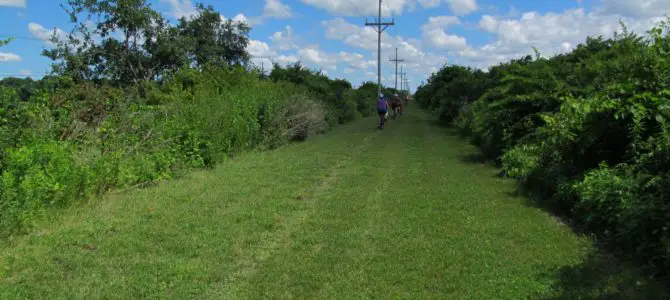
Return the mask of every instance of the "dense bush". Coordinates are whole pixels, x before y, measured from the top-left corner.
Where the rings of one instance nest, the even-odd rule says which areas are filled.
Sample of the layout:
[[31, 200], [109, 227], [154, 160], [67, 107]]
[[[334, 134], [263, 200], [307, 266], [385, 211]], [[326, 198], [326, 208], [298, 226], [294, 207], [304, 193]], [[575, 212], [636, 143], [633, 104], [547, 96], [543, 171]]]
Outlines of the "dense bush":
[[[627, 31], [625, 27], [611, 38], [590, 37], [571, 52], [547, 58], [529, 56], [492, 67], [487, 73], [455, 66], [444, 67], [419, 88], [415, 96], [421, 106], [435, 112], [443, 123], [456, 127], [489, 157], [500, 164], [507, 175], [518, 179], [522, 187], [546, 205], [572, 217], [574, 221], [603, 241], [646, 263], [662, 275], [670, 266], [670, 97], [670, 25], [662, 22], [644, 37]], [[467, 91], [458, 87], [469, 87]]]
[[[288, 81], [282, 78], [264, 79], [242, 67], [209, 67], [201, 70], [185, 69], [165, 78], [162, 82], [147, 81], [123, 88], [88, 82], [74, 83], [65, 77], [51, 78], [57, 88], [38, 88], [24, 101], [17, 91], [22, 87], [0, 87], [0, 233], [4, 235], [27, 230], [33, 222], [51, 209], [99, 195], [110, 189], [128, 187], [171, 178], [190, 168], [208, 167], [246, 149], [255, 148], [274, 148], [291, 141], [301, 141], [326, 130], [334, 124], [348, 122], [361, 116], [356, 97], [363, 94], [344, 81], [330, 79], [310, 70], [301, 69], [308, 83]], [[290, 72], [291, 68], [276, 67], [273, 72]], [[309, 84], [326, 83], [320, 90]], [[374, 93], [365, 100], [373, 103]]]
[[[246, 149], [255, 148], [274, 148], [292, 141], [302, 141], [331, 127], [372, 114], [376, 85], [365, 84], [356, 90], [346, 80], [332, 79], [297, 64], [283, 68], [276, 64], [268, 78], [259, 74], [249, 63], [247, 24], [231, 20], [222, 20], [213, 7], [196, 4], [196, 15], [171, 24], [145, 0], [122, 1], [108, 0], [69, 0], [62, 4], [74, 26], [67, 37], [53, 37], [54, 47], [43, 51], [43, 55], [51, 59], [53, 73], [40, 80], [9, 78], [0, 81], [0, 236], [28, 230], [33, 222], [51, 209], [99, 195], [110, 189], [130, 187], [170, 178], [189, 168], [208, 167]], [[0, 39], [0, 46], [9, 42]]]

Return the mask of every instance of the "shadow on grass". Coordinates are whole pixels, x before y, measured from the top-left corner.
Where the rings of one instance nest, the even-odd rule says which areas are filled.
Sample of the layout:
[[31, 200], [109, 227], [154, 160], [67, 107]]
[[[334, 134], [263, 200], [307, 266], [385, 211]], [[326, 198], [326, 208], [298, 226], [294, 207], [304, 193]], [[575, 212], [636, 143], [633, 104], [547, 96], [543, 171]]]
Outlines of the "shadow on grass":
[[668, 291], [659, 281], [646, 279], [634, 266], [616, 263], [616, 258], [603, 254], [594, 252], [589, 254], [581, 264], [561, 267], [551, 275], [557, 280], [552, 287], [553, 291], [553, 296], [542, 298], [547, 300], [560, 299], [668, 299]]
[[[670, 299], [670, 278], [650, 279], [647, 272], [638, 264], [619, 255], [613, 255], [614, 251], [603, 245], [598, 244], [592, 252], [586, 256], [581, 263], [549, 270], [541, 276], [551, 278], [553, 282], [551, 296], [542, 298], [547, 300], [562, 299]], [[537, 193], [524, 189], [517, 185], [515, 189], [507, 192], [508, 196], [522, 198], [525, 205], [541, 209], [556, 218], [557, 221], [570, 227], [572, 231], [579, 235], [587, 235], [584, 229], [570, 219], [565, 209], [555, 203], [551, 203], [540, 197]], [[480, 150], [476, 148], [458, 157], [461, 162], [472, 164], [487, 164], [498, 168], [497, 177], [506, 177], [505, 173], [500, 169], [500, 165], [492, 161]], [[464, 142], [468, 142], [466, 138], [455, 129], [443, 126], [436, 121], [431, 124], [442, 129], [446, 134], [458, 137]]]
[[[580, 264], [562, 267], [557, 270], [554, 269], [545, 274], [555, 282], [552, 288], [552, 296], [540, 299], [670, 299], [670, 278], [662, 278], [650, 279], [649, 274], [640, 264], [615, 251], [606, 245], [596, 244], [594, 249]], [[540, 209], [550, 214], [556, 221], [569, 227], [577, 235], [589, 235], [589, 232], [571, 219], [567, 209], [542, 197], [542, 191], [529, 190], [517, 184], [511, 191], [503, 192], [510, 196], [522, 200], [524, 205]], [[481, 152], [476, 151], [461, 156], [461, 162], [497, 166]], [[505, 173], [498, 167], [497, 177], [506, 177]]]
[[[562, 267], [557, 270], [552, 270], [546, 275], [554, 280], [552, 297], [541, 298], [544, 299], [663, 299], [670, 299], [670, 278], [650, 278], [651, 272], [643, 267], [640, 262], [630, 259], [624, 254], [616, 251], [610, 245], [598, 243], [595, 239], [594, 250], [588, 254], [580, 264]], [[506, 192], [508, 196], [522, 199], [526, 206], [538, 208], [552, 215], [556, 221], [569, 227], [576, 235], [591, 235], [588, 231], [570, 218], [565, 208], [549, 201], [544, 201], [539, 191], [530, 191], [517, 184], [512, 191]]]
[[501, 165], [499, 162], [492, 160], [484, 154], [480, 152], [476, 152], [472, 153], [466, 154], [459, 157], [460, 161], [467, 164], [481, 164], [490, 166], [497, 169], [497, 172], [495, 172], [494, 177], [502, 178], [506, 178], [506, 173], [500, 169]]
[[482, 153], [476, 152], [478, 153], [471, 153], [461, 156], [461, 161], [467, 163], [487, 164], [491, 163], [489, 159]]

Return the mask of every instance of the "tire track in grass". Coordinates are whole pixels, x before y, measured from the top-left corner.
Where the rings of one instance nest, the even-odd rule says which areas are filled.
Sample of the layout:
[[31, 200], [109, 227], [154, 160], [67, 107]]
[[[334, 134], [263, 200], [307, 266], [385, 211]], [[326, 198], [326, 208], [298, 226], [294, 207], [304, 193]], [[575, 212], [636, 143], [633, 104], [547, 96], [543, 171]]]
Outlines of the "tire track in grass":
[[[238, 259], [229, 276], [222, 282], [213, 286], [208, 293], [208, 298], [231, 297], [247, 297], [249, 290], [248, 280], [255, 275], [262, 269], [264, 263], [280, 249], [287, 247], [290, 243], [291, 237], [309, 218], [314, 212], [316, 202], [323, 198], [333, 188], [333, 184], [337, 182], [341, 172], [354, 162], [352, 153], [357, 153], [368, 147], [378, 135], [367, 132], [357, 132], [347, 137], [347, 142], [354, 143], [355, 147], [343, 147], [344, 140], [340, 142], [339, 147], [331, 148], [336, 150], [341, 156], [321, 180], [298, 193], [295, 200], [301, 203], [299, 208], [285, 217], [277, 230], [264, 232], [258, 244], [244, 255]], [[357, 140], [362, 137], [361, 142]], [[308, 152], [303, 149], [301, 152]]]
[[[343, 139], [355, 144], [366, 139], [370, 135], [357, 132], [358, 124], [349, 124], [336, 129], [328, 135], [318, 136], [304, 143], [296, 143], [271, 151], [246, 153], [219, 165], [213, 171], [196, 171], [183, 178], [145, 189], [140, 189], [106, 197], [103, 201], [65, 211], [64, 217], [55, 224], [42, 224], [44, 234], [19, 237], [0, 257], [0, 267], [7, 268], [8, 274], [20, 274], [21, 284], [16, 286], [0, 278], [0, 291], [6, 283], [15, 291], [23, 291], [30, 295], [45, 295], [94, 298], [112, 294], [119, 298], [168, 294], [188, 298], [201, 296], [213, 282], [219, 281], [222, 275], [233, 271], [235, 246], [239, 246], [242, 252], [257, 246], [260, 234], [270, 229], [261, 227], [269, 221], [267, 211], [281, 210], [278, 214], [295, 209], [296, 205], [288, 204], [268, 205], [268, 201], [286, 200], [278, 198], [287, 194], [286, 190], [303, 182], [310, 185], [318, 181], [318, 167], [327, 167], [339, 158]], [[89, 243], [98, 248], [90, 255], [84, 254], [78, 244]], [[37, 284], [41, 282], [57, 282], [64, 280], [69, 284]], [[72, 290], [66, 286], [83, 286], [87, 288]], [[29, 261], [44, 261], [38, 265], [31, 265]], [[286, 172], [295, 172], [294, 176], [286, 176]]]
[[292, 246], [283, 249], [266, 263], [262, 272], [253, 278], [253, 286], [257, 287], [250, 298], [286, 298], [329, 299], [335, 296], [347, 295], [351, 296], [374, 295], [374, 291], [369, 288], [377, 286], [382, 274], [369, 273], [378, 262], [378, 246], [387, 242], [380, 242], [380, 219], [385, 218], [382, 207], [384, 197], [388, 197], [387, 191], [394, 168], [391, 158], [397, 158], [397, 147], [394, 143], [398, 136], [402, 136], [402, 128], [399, 122], [388, 126], [386, 130], [375, 134], [377, 140], [367, 150], [354, 152], [353, 162], [342, 170], [342, 177], [322, 200], [314, 204], [318, 207], [292, 241]]
[[[525, 299], [551, 295], [559, 268], [580, 264], [590, 244], [518, 198], [506, 194], [514, 185], [495, 176], [495, 168], [466, 162], [461, 159], [477, 149], [436, 126], [425, 112], [414, 111], [390, 123], [385, 131], [375, 131], [372, 118], [339, 127], [327, 135], [266, 152], [245, 153], [211, 171], [199, 171], [184, 179], [126, 194], [111, 196], [101, 203], [65, 210], [63, 221], [41, 226], [45, 233], [18, 238], [9, 245], [0, 245], [0, 298], [32, 298], [69, 299], [106, 298], [129, 299], [136, 298], [219, 299], [223, 298], [380, 299], [408, 298], [423, 299]], [[96, 248], [86, 249], [81, 243], [91, 243]]]

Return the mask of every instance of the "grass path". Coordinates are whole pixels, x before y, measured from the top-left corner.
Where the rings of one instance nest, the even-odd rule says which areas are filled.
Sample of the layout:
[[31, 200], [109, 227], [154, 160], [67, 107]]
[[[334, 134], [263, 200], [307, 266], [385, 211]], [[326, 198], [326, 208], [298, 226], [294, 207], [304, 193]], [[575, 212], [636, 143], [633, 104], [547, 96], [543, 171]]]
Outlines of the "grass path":
[[374, 131], [374, 120], [368, 119], [338, 128], [332, 133], [273, 151], [247, 153], [210, 171], [198, 171], [185, 178], [154, 187], [106, 197], [103, 201], [67, 210], [59, 221], [41, 225], [32, 235], [15, 238], [0, 246], [0, 299], [120, 299], [153, 298], [195, 299], [248, 299], [271, 298], [328, 299], [540, 299], [580, 297], [587, 299], [607, 295], [624, 299], [650, 297], [654, 287], [627, 269], [608, 262], [594, 253], [588, 238], [579, 237], [546, 213], [526, 204], [524, 199], [513, 196], [514, 183], [497, 177], [495, 168], [466, 161], [475, 149], [432, 124], [423, 112], [413, 111], [398, 120], [390, 122], [384, 131]]

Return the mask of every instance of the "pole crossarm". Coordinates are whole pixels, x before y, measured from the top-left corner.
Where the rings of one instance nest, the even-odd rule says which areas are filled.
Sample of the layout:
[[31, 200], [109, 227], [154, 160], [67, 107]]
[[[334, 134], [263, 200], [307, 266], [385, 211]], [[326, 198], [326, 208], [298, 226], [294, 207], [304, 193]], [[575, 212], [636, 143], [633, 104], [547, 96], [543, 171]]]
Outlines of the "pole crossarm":
[[[365, 25], [368, 26], [372, 26], [373, 28], [376, 32], [380, 33], [386, 30], [389, 26], [393, 26], [395, 25], [394, 21], [390, 22], [366, 22]], [[383, 28], [379, 29], [381, 26], [385, 26]], [[376, 28], [373, 27], [378, 27]]]

